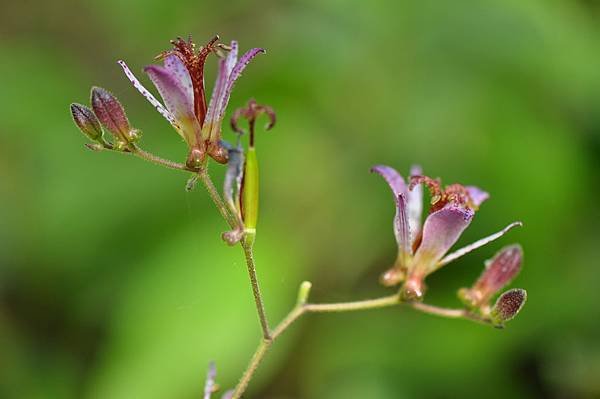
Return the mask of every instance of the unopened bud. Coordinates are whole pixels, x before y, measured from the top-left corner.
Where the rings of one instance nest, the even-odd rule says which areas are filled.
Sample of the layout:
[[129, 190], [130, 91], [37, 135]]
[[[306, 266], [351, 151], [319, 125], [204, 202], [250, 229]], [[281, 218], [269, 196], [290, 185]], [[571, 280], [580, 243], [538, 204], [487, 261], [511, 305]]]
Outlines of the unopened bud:
[[308, 300], [309, 295], [312, 287], [312, 283], [309, 281], [303, 281], [300, 286], [299, 288], [297, 300], [297, 305], [304, 305]]
[[91, 102], [94, 112], [103, 126], [117, 139], [127, 143], [131, 141], [131, 127], [125, 113], [124, 109], [116, 97], [106, 90], [99, 87], [93, 87], [91, 94]]
[[463, 288], [459, 292], [459, 298], [469, 306], [474, 307], [486, 306], [492, 296], [512, 281], [514, 277], [518, 274], [521, 268], [523, 253], [520, 245], [510, 245], [500, 250], [492, 259], [487, 261], [485, 269], [472, 288], [468, 289]]
[[527, 293], [524, 289], [514, 288], [503, 293], [498, 299], [492, 309], [490, 315], [494, 324], [498, 326], [503, 326], [504, 323], [512, 319], [520, 312], [526, 301], [527, 297]]
[[380, 277], [380, 282], [383, 286], [390, 287], [395, 286], [401, 282], [406, 278], [406, 271], [396, 266], [394, 266], [383, 273]]
[[78, 127], [87, 137], [93, 141], [101, 141], [103, 133], [99, 120], [91, 109], [81, 104], [73, 103], [70, 106], [72, 116], [75, 123]]

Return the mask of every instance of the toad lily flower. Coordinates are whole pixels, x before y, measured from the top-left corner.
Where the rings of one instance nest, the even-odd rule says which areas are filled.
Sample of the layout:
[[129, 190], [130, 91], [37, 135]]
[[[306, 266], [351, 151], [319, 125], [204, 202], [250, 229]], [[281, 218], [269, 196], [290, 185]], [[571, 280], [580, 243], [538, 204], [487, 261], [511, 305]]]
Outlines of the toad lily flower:
[[[401, 291], [403, 297], [408, 300], [419, 300], [423, 298], [426, 289], [424, 281], [427, 276], [452, 261], [500, 237], [514, 227], [521, 226], [521, 222], [514, 222], [498, 232], [475, 242], [450, 254], [446, 254], [470, 224], [476, 211], [483, 202], [489, 198], [489, 194], [476, 187], [453, 184], [443, 188], [439, 181], [421, 175], [420, 167], [413, 167], [411, 171], [412, 176], [408, 186], [400, 174], [391, 167], [379, 165], [372, 168], [372, 172], [380, 174], [386, 181], [392, 190], [396, 203], [396, 214], [394, 220], [394, 230], [398, 246], [398, 255], [394, 266], [382, 275], [381, 282], [387, 286], [393, 286], [405, 281]], [[429, 214], [421, 226], [421, 219], [423, 196], [421, 184], [427, 186], [431, 193], [431, 203]]]
[[[219, 163], [227, 163], [228, 152], [221, 143], [221, 124], [234, 84], [250, 61], [257, 55], [266, 52], [260, 48], [254, 48], [246, 52], [238, 61], [238, 43], [232, 40], [229, 46], [218, 43], [218, 35], [197, 51], [191, 39], [185, 41], [180, 38], [171, 42], [174, 48], [161, 54], [156, 58], [163, 59], [164, 65], [150, 65], [144, 69], [164, 101], [164, 105], [155, 98], [138, 80], [122, 59], [118, 62], [133, 85], [158, 111], [175, 129], [186, 142], [190, 149], [187, 161], [187, 167], [199, 169], [205, 161], [207, 154]], [[210, 53], [220, 54], [225, 50], [229, 53], [220, 59], [217, 76], [210, 101], [207, 107], [204, 83], [204, 68], [205, 62]]]

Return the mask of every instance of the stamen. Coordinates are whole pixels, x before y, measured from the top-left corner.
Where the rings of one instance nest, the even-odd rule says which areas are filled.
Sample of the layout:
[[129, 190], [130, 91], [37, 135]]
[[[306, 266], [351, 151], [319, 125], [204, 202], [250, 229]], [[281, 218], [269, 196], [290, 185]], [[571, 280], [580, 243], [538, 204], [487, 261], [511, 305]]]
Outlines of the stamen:
[[239, 127], [238, 123], [239, 119], [243, 117], [248, 121], [249, 127], [249, 146], [254, 148], [254, 129], [256, 120], [259, 115], [264, 114], [268, 115], [269, 121], [265, 127], [265, 130], [270, 130], [275, 125], [276, 119], [276, 115], [272, 107], [265, 105], [258, 104], [254, 99], [250, 99], [246, 107], [239, 108], [235, 110], [230, 122], [233, 130], [241, 135], [241, 134], [245, 134], [245, 130]]

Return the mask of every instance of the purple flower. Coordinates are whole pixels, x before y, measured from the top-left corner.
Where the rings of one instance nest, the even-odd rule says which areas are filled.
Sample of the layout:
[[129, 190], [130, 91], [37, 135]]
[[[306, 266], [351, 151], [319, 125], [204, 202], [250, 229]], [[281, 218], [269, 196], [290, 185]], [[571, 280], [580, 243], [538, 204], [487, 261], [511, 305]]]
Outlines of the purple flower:
[[[144, 69], [162, 97], [164, 105], [155, 98], [139, 81], [123, 61], [118, 61], [127, 76], [134, 86], [169, 122], [186, 142], [190, 149], [187, 163], [189, 167], [199, 168], [204, 161], [207, 154], [219, 163], [227, 163], [228, 153], [221, 143], [221, 125], [233, 86], [245, 68], [255, 56], [266, 51], [259, 48], [250, 49], [238, 61], [238, 45], [234, 40], [227, 46], [217, 43], [219, 37], [215, 37], [197, 51], [191, 40], [185, 41], [180, 38], [172, 42], [174, 48], [161, 54], [156, 58], [163, 59], [163, 65], [150, 65]], [[204, 68], [205, 62], [210, 53], [221, 54], [222, 50], [228, 51], [227, 55], [221, 57], [216, 80], [210, 101], [207, 106], [204, 83]]]
[[[403, 297], [409, 300], [419, 300], [424, 296], [425, 288], [424, 280], [427, 276], [455, 259], [500, 237], [513, 227], [520, 226], [521, 222], [515, 222], [498, 232], [475, 242], [450, 254], [447, 253], [471, 222], [480, 205], [489, 198], [489, 194], [477, 187], [454, 184], [445, 187], [437, 180], [421, 175], [420, 167], [414, 166], [411, 170], [412, 175], [408, 186], [400, 174], [391, 167], [379, 165], [372, 168], [373, 172], [380, 174], [387, 182], [393, 192], [396, 204], [396, 214], [394, 218], [394, 230], [398, 247], [398, 253], [395, 265], [381, 276], [381, 283], [387, 286], [394, 286], [404, 281], [402, 292]], [[426, 185], [431, 193], [431, 201], [429, 213], [421, 225], [421, 216], [423, 208], [423, 194], [421, 185]]]

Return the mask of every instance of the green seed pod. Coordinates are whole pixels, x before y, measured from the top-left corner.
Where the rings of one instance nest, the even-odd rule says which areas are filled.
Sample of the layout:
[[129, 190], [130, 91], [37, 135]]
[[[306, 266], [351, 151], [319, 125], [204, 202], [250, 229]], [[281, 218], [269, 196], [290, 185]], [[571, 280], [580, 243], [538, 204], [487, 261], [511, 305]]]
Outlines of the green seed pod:
[[259, 185], [258, 166], [255, 148], [254, 147], [250, 147], [247, 152], [244, 173], [244, 177], [242, 189], [242, 215], [246, 231], [250, 233], [254, 233], [257, 223], [259, 203]]

